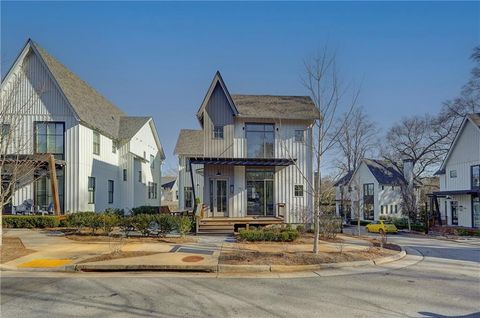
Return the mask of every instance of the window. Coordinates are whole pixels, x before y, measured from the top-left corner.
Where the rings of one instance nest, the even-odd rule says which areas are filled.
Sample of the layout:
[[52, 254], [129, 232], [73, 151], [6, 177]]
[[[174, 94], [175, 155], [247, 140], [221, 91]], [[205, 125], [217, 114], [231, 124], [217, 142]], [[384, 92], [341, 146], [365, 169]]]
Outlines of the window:
[[[48, 210], [53, 209], [53, 198], [51, 188], [50, 175], [41, 175], [40, 171], [39, 174], [35, 173], [34, 192], [34, 198], [35, 206], [38, 206], [40, 209], [48, 211]], [[63, 169], [57, 167], [56, 174], [57, 172], [57, 177], [58, 193], [60, 205], [60, 210], [64, 212], [64, 174]]]
[[246, 124], [247, 153], [248, 158], [274, 158], [274, 124]]
[[144, 151], [143, 154], [143, 158], [146, 159], [146, 151]]
[[450, 176], [450, 178], [456, 178], [457, 176], [457, 171], [455, 170], [450, 170], [450, 174], [449, 172]]
[[398, 206], [399, 205], [395, 204], [395, 214], [398, 214]]
[[395, 190], [395, 186], [391, 186], [391, 189], [392, 191]]
[[480, 189], [480, 165], [476, 165], [471, 167], [471, 188], [474, 189]]
[[114, 153], [115, 155], [117, 148], [117, 142], [114, 140], [112, 140], [112, 153]]
[[114, 181], [112, 180], [108, 180], [108, 203], [110, 204], [114, 202]]
[[49, 153], [53, 154], [56, 159], [64, 159], [64, 122], [35, 122], [35, 153]]
[[295, 130], [295, 142], [304, 142], [304, 130]]
[[93, 131], [93, 154], [100, 155], [100, 136], [99, 132]]
[[393, 214], [393, 205], [390, 205], [390, 214]]
[[381, 189], [384, 190], [384, 185], [383, 186], [382, 184]]
[[381, 214], [384, 214], [384, 205], [381, 205]]
[[363, 184], [363, 199], [364, 219], [367, 220], [373, 220], [374, 216], [374, 186], [373, 182], [368, 184]]
[[294, 188], [294, 196], [297, 197], [302, 197], [304, 196], [303, 191], [304, 193], [303, 189], [303, 185], [295, 185]]
[[364, 184], [363, 187], [364, 185], [364, 196], [373, 196], [374, 194], [374, 184], [372, 183], [368, 184]]
[[123, 169], [123, 181], [127, 181], [127, 169]]
[[88, 177], [88, 203], [91, 204], [95, 203], [95, 177]]
[[178, 200], [179, 194], [178, 195], [178, 190], [176, 190], [175, 193], [176, 200]]
[[186, 172], [190, 172], [190, 160], [189, 158], [185, 158], [185, 166]]
[[8, 138], [8, 137], [10, 133], [10, 124], [0, 124], [0, 134], [1, 140]]
[[141, 182], [142, 182], [142, 172], [140, 169], [138, 172], [138, 181]]
[[152, 155], [150, 155], [150, 168], [153, 169], [155, 168], [155, 157]]
[[193, 207], [193, 191], [192, 187], [185, 187], [184, 190], [184, 202], [185, 208], [189, 208]]
[[213, 138], [216, 139], [223, 139], [224, 137], [224, 126], [214, 126], [213, 131]]
[[148, 198], [151, 199], [157, 199], [157, 183], [149, 182], [148, 187]]

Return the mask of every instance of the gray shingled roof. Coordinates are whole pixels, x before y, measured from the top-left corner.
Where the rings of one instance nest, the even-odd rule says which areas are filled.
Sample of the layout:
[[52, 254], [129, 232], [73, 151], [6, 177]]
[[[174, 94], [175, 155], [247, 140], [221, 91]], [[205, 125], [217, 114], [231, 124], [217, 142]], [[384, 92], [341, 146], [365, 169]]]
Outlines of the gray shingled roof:
[[309, 96], [285, 96], [263, 95], [231, 95], [240, 117], [270, 118], [287, 119], [319, 119], [319, 112], [312, 100]]
[[162, 176], [161, 181], [161, 186], [162, 188], [166, 188], [171, 189], [173, 186], [175, 182], [177, 177], [175, 176]]
[[175, 148], [174, 153], [176, 155], [195, 155], [202, 156], [204, 153], [204, 135], [202, 130], [181, 129]]
[[396, 167], [388, 161], [383, 160], [367, 159], [363, 160], [376, 179], [380, 184], [387, 185], [399, 185], [405, 182], [402, 172], [401, 174]]
[[106, 99], [95, 90], [73, 73], [36, 43], [32, 41], [32, 44], [39, 53], [69, 102], [79, 117], [82, 122], [110, 137], [116, 138], [119, 131], [120, 117], [127, 115], [122, 111]]
[[140, 117], [130, 116], [120, 117], [120, 121], [119, 130], [117, 134], [118, 138], [118, 139], [123, 140], [130, 139], [152, 118], [148, 117]]
[[467, 115], [479, 128], [480, 126], [480, 113], [471, 113]]
[[351, 178], [353, 174], [353, 171], [349, 171], [336, 182], [335, 181], [334, 186], [338, 186], [345, 185], [349, 183]]

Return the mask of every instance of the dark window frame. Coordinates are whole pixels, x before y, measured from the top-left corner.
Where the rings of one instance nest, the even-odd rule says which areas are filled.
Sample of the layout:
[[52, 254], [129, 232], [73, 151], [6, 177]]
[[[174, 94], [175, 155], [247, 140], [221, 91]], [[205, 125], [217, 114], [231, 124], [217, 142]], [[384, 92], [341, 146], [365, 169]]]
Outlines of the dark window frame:
[[[245, 137], [246, 141], [247, 153], [247, 157], [252, 158], [275, 158], [275, 123], [245, 123]], [[262, 146], [263, 154], [260, 156], [249, 156], [249, 142], [248, 133], [263, 133], [263, 141]], [[273, 138], [272, 139], [272, 143], [271, 156], [267, 151], [267, 146], [266, 148], [268, 137], [267, 139], [267, 134], [271, 134]]]
[[149, 182], [148, 185], [148, 199], [157, 199], [158, 197], [157, 192], [158, 194], [158, 184], [154, 182]]
[[298, 143], [304, 143], [305, 141], [305, 130], [303, 129], [296, 129], [294, 132], [294, 141]]
[[110, 204], [114, 203], [114, 180], [108, 180], [108, 203]]
[[116, 141], [112, 139], [112, 153], [115, 154], [116, 154], [117, 150], [117, 143]]
[[[65, 160], [65, 121], [34, 121], [33, 134], [34, 134], [33, 138], [34, 144], [34, 153], [39, 154], [44, 154], [51, 153], [56, 159]], [[48, 133], [48, 124], [55, 124], [55, 132], [56, 132], [56, 125], [63, 125], [62, 134], [62, 152], [48, 152], [48, 146], [47, 142], [49, 134]], [[38, 151], [38, 140], [37, 138], [38, 126], [42, 124], [45, 125], [45, 130], [45, 134], [46, 141], [45, 148], [46, 146], [45, 152]], [[56, 136], [60, 136], [56, 133], [52, 136], [58, 137]], [[56, 141], [55, 144], [56, 146]]]
[[127, 181], [127, 169], [123, 169], [123, 181]]
[[[192, 208], [193, 206], [193, 187], [184, 187], [184, 207], [187, 208]], [[189, 195], [189, 199], [187, 202], [187, 192]]]
[[301, 184], [295, 184], [294, 187], [294, 196], [297, 197], [303, 197], [304, 195], [304, 186]]
[[[480, 165], [472, 165], [470, 169], [470, 175], [471, 189], [480, 189]], [[475, 168], [478, 168], [478, 177], [479, 183], [478, 185], [474, 185], [474, 176], [473, 172]]]
[[[101, 149], [101, 135], [98, 131], [92, 130], [93, 134], [92, 135], [92, 145], [93, 149], [92, 153], [95, 155], [100, 155]], [[98, 135], [98, 142], [96, 142], [96, 138]]]
[[452, 178], [457, 178], [458, 174], [457, 175], [457, 170], [450, 170], [449, 173], [449, 177]]
[[214, 125], [213, 128], [213, 139], [224, 139], [224, 126], [222, 125]]
[[151, 169], [155, 169], [155, 156], [151, 154], [150, 157], [150, 167]]
[[89, 176], [91, 177], [88, 177], [88, 183], [87, 187], [88, 191], [88, 204], [95, 204], [95, 199], [96, 183], [96, 179], [97, 178]]

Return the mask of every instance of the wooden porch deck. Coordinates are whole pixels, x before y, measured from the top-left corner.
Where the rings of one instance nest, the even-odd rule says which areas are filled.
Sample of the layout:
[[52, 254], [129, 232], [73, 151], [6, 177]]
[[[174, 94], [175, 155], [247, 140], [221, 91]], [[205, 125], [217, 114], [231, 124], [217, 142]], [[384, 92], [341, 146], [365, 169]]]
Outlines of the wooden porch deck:
[[216, 217], [200, 218], [197, 225], [197, 234], [232, 234], [239, 228], [248, 228], [250, 225], [255, 226], [262, 226], [274, 224], [284, 224], [284, 219], [280, 217], [261, 217], [263, 216], [255, 217], [250, 216], [246, 217], [235, 218], [225, 217]]

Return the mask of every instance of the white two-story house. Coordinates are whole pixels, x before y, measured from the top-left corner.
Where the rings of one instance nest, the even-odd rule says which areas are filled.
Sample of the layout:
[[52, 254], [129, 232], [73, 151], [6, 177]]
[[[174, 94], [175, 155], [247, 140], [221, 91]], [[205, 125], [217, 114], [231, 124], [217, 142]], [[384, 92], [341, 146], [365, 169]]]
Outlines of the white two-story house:
[[196, 115], [201, 127], [199, 130], [181, 130], [175, 152], [179, 157], [179, 200], [182, 208], [194, 208], [198, 203], [205, 205], [205, 218], [254, 219], [267, 218], [280, 220], [289, 223], [304, 223], [305, 219], [312, 213], [313, 201], [312, 193], [308, 185], [313, 184], [312, 142], [313, 124], [320, 115], [312, 100], [306, 96], [236, 95], [230, 94], [219, 72], [217, 72]]
[[[29, 39], [1, 83], [2, 107], [10, 106], [9, 114], [0, 119], [2, 134], [11, 134], [13, 139], [28, 146], [20, 150], [10, 149], [14, 155], [53, 154], [57, 162], [56, 172], [61, 213], [84, 211], [102, 211], [108, 208], [117, 208], [126, 210], [143, 205], [160, 206], [160, 192], [161, 166], [165, 157], [155, 125], [151, 117], [130, 117], [102, 96], [33, 41]], [[27, 200], [34, 201], [32, 210], [45, 211], [52, 203], [52, 192], [48, 174], [44, 175], [39, 171], [33, 171], [29, 177], [30, 182], [24, 182], [12, 195], [11, 211]], [[2, 173], [2, 181], [7, 180], [9, 175]]]
[[436, 174], [440, 179], [440, 191], [432, 193], [438, 204], [437, 208], [443, 220], [447, 225], [480, 228], [480, 113], [472, 113], [465, 117], [457, 134], [439, 170]]
[[336, 214], [347, 219], [357, 219], [359, 216], [361, 220], [379, 220], [380, 216], [402, 217], [402, 199], [401, 186], [408, 182], [413, 182], [413, 165], [411, 161], [407, 160], [403, 162], [403, 172], [387, 161], [383, 160], [369, 159], [363, 159], [357, 168], [352, 172], [347, 174], [335, 183], [336, 191]]

